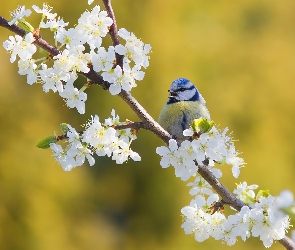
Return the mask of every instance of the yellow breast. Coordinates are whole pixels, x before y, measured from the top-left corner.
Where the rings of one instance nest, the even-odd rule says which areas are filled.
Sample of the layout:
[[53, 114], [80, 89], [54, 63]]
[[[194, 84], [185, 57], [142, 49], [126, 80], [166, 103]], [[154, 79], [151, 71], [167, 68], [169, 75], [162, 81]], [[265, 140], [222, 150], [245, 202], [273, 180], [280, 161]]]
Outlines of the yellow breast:
[[210, 120], [210, 116], [209, 112], [206, 107], [197, 101], [187, 101], [183, 102], [179, 102], [171, 104], [165, 105], [160, 114], [158, 121], [160, 125], [172, 135], [176, 136], [177, 139], [182, 140], [186, 139], [182, 135], [183, 130], [188, 129], [191, 125], [192, 121], [201, 117], [206, 118]]

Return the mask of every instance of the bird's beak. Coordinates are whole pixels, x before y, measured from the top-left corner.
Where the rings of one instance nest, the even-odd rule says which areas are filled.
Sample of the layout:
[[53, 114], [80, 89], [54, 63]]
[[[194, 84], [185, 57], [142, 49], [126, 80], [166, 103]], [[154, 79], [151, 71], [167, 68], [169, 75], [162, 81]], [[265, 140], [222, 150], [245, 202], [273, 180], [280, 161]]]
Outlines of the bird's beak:
[[168, 89], [169, 94], [169, 98], [173, 98], [177, 96], [176, 92], [169, 90]]

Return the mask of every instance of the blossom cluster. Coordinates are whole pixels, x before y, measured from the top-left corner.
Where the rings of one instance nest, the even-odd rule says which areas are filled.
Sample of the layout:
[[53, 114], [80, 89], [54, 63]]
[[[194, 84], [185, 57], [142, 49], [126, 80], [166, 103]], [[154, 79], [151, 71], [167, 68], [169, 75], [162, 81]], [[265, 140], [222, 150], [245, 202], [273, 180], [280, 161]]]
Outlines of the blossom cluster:
[[[181, 210], [184, 220], [182, 227], [186, 234], [193, 234], [196, 241], [201, 242], [211, 237], [217, 240], [221, 240], [229, 245], [235, 245], [238, 236], [244, 241], [252, 235], [254, 237], [259, 237], [265, 247], [270, 247], [274, 240], [279, 240], [283, 238], [289, 226], [289, 217], [285, 214], [281, 212], [282, 204], [290, 203], [290, 197], [283, 192], [277, 197], [269, 195], [257, 195], [255, 202], [251, 202], [252, 206], [243, 206], [240, 211], [227, 217], [220, 211], [211, 211], [218, 199], [217, 194], [210, 194], [207, 200], [205, 199], [203, 195], [199, 194], [191, 201], [190, 205], [185, 207]], [[253, 195], [253, 186], [248, 186], [244, 183], [237, 188], [240, 190], [235, 190], [235, 193]]]
[[[229, 245], [235, 244], [239, 236], [244, 241], [251, 236], [260, 238], [265, 247], [270, 247], [274, 240], [279, 240], [283, 238], [289, 226], [289, 216], [282, 210], [294, 205], [294, 200], [292, 195], [284, 193], [277, 197], [269, 195], [267, 191], [260, 191], [256, 194], [257, 185], [249, 185], [245, 182], [239, 184], [233, 192], [245, 205], [240, 211], [227, 217], [223, 213], [223, 204], [219, 201], [219, 197], [214, 191], [208, 182], [200, 176], [197, 176], [194, 181], [186, 185], [191, 187], [189, 193], [195, 197], [191, 202], [189, 206], [182, 208], [181, 212], [184, 220], [182, 226], [186, 234], [193, 234], [196, 241], [201, 242], [211, 237], [217, 240], [221, 240]], [[213, 126], [207, 132], [200, 132], [197, 127], [198, 134], [196, 137], [192, 128], [184, 131], [184, 136], [191, 136], [192, 140], [186, 140], [178, 144], [175, 140], [171, 139], [168, 146], [157, 147], [156, 151], [161, 157], [160, 165], [164, 168], [171, 166], [175, 167], [175, 175], [185, 181], [197, 174], [199, 165], [204, 165], [218, 178], [222, 176], [221, 170], [215, 167], [224, 163], [232, 165], [232, 175], [237, 178], [240, 172], [240, 168], [245, 164], [242, 158], [239, 157], [230, 135], [227, 135], [227, 128], [222, 131]]]
[[85, 126], [85, 131], [79, 133], [67, 123], [67, 144], [64, 148], [60, 145], [56, 143], [51, 143], [50, 148], [55, 152], [52, 154], [65, 171], [69, 171], [78, 166], [81, 166], [87, 158], [90, 166], [94, 165], [95, 161], [93, 157], [94, 153], [99, 156], [104, 156], [106, 155], [116, 161], [117, 164], [121, 164], [125, 162], [130, 158], [136, 161], [142, 160], [138, 154], [130, 149], [131, 142], [137, 138], [130, 128], [118, 130], [115, 129], [114, 126], [125, 124], [119, 121], [119, 116], [115, 114], [115, 110], [112, 110], [112, 117], [105, 120], [105, 123], [100, 123], [98, 115], [94, 116]]
[[[73, 28], [66, 29], [67, 23], [62, 20], [56, 13], [51, 13], [52, 8], [45, 4], [42, 9], [34, 5], [32, 7], [35, 12], [42, 14], [41, 21], [37, 30], [42, 30], [47, 29], [53, 32], [56, 46], [61, 51], [58, 55], [53, 57], [53, 64], [47, 65], [50, 57], [38, 58], [33, 58], [37, 50], [34, 34], [36, 30], [25, 20], [32, 12], [23, 6], [11, 13], [12, 19], [9, 23], [10, 25], [20, 23], [29, 32], [23, 37], [18, 35], [12, 36], [3, 43], [3, 47], [11, 53], [10, 62], [14, 62], [19, 57], [18, 65], [20, 75], [26, 75], [28, 84], [38, 83], [42, 84], [44, 93], [50, 91], [57, 92], [65, 101], [67, 106], [71, 108], [76, 108], [80, 114], [85, 113], [85, 102], [87, 99], [87, 94], [83, 91], [87, 88], [84, 86], [79, 90], [73, 85], [78, 76], [78, 72], [88, 73], [92, 65], [93, 70], [102, 75], [103, 79], [111, 84], [109, 90], [112, 95], [118, 95], [122, 90], [129, 91], [136, 86], [136, 81], [142, 80], [144, 76], [143, 68], [147, 68], [149, 64], [149, 53], [151, 49], [151, 45], [145, 44], [132, 33], [123, 28], [118, 31], [118, 35], [125, 41], [125, 45], [120, 44], [115, 46], [102, 47], [102, 38], [106, 37], [113, 22], [113, 20], [97, 5], [90, 11], [85, 11], [78, 20], [77, 25]], [[123, 65], [118, 65], [116, 61], [116, 54], [123, 56]]]
[[[237, 157], [238, 153], [235, 149], [234, 143], [232, 141], [230, 135], [226, 135], [228, 130], [227, 128], [220, 132], [216, 127], [212, 127], [209, 133], [202, 133], [197, 140], [188, 141], [188, 140], [183, 141], [179, 147], [175, 139], [169, 139], [169, 147], [163, 146], [157, 148], [156, 151], [161, 157], [160, 165], [164, 168], [171, 166], [175, 167], [175, 172], [176, 176], [181, 178], [184, 181], [188, 180], [191, 176], [195, 176], [198, 170], [198, 164], [204, 164], [204, 160], [208, 160], [208, 164], [206, 164], [212, 171], [216, 178], [222, 177], [222, 172], [218, 169], [213, 169], [217, 162], [219, 164], [226, 163], [232, 165], [232, 170], [233, 176], [237, 178], [240, 172], [240, 168], [245, 164], [242, 158]], [[192, 135], [191, 131], [184, 131], [184, 135]]]

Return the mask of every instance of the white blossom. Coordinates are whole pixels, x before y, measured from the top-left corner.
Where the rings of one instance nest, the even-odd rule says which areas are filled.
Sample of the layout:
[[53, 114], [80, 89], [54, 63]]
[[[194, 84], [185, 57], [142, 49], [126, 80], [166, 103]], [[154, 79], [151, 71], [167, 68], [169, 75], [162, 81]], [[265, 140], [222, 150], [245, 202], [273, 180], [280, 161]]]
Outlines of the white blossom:
[[16, 10], [11, 12], [10, 14], [13, 19], [9, 22], [8, 23], [9, 25], [13, 25], [14, 23], [16, 26], [19, 20], [23, 20], [24, 17], [26, 17], [30, 16], [32, 12], [31, 11], [31, 10], [25, 8], [25, 6], [18, 6], [18, 8]]
[[74, 143], [75, 144], [80, 146], [81, 145], [80, 136], [79, 134], [71, 125], [67, 124], [68, 132], [67, 131], [68, 142], [72, 144]]
[[5, 40], [7, 41], [3, 42], [3, 46], [6, 50], [11, 52], [10, 62], [12, 63], [16, 60], [16, 56], [18, 55], [22, 61], [30, 60], [32, 56], [36, 51], [36, 46], [32, 44], [35, 40], [35, 39], [32, 33], [27, 33], [23, 39], [20, 35], [10, 36], [9, 37], [10, 40]]
[[225, 220], [225, 216], [218, 212], [211, 214], [205, 212], [200, 206], [207, 204], [206, 207], [210, 204], [206, 203], [205, 199], [202, 199], [200, 195], [199, 199], [195, 199], [191, 201], [190, 205], [185, 207], [181, 209], [181, 213], [182, 213], [184, 217], [184, 221], [181, 227], [183, 228], [186, 234], [194, 234], [195, 241], [201, 242], [207, 239], [211, 236], [214, 235], [215, 238], [220, 238], [220, 235], [223, 235], [223, 221]]
[[34, 59], [24, 60], [24, 62], [21, 58], [18, 62], [19, 71], [17, 72], [21, 75], [27, 75], [27, 83], [31, 85], [37, 81], [38, 73], [36, 69], [37, 69], [37, 64], [36, 66], [35, 61]]
[[144, 77], [144, 72], [140, 70], [142, 68], [138, 65], [135, 65], [132, 69], [129, 64], [130, 63], [124, 63], [123, 66], [124, 75], [129, 81], [130, 87], [132, 88], [137, 86], [135, 80], [139, 81], [143, 79]]
[[91, 51], [91, 61], [93, 65], [93, 69], [97, 72], [104, 71], [108, 71], [112, 69], [114, 65], [115, 59], [115, 54], [114, 47], [112, 46], [110, 46], [107, 52], [106, 49], [102, 47], [98, 48], [96, 53], [93, 51]]
[[244, 202], [246, 204], [250, 205], [254, 203], [255, 201], [255, 193], [256, 192], [252, 191], [258, 188], [258, 185], [250, 185], [248, 186], [246, 182], [245, 182], [238, 184], [236, 189], [232, 192], [235, 194], [236, 194], [237, 198]]
[[171, 139], [169, 141], [169, 148], [165, 147], [166, 146], [157, 147], [156, 149], [156, 153], [161, 156], [162, 156], [160, 163], [160, 165], [164, 168], [166, 168], [174, 164], [172, 163], [177, 162], [177, 156], [174, 154], [177, 152], [178, 148], [177, 143], [175, 140]]
[[92, 147], [96, 148], [94, 149], [101, 147], [99, 146], [109, 145], [114, 141], [116, 140], [116, 130], [112, 127], [106, 127], [101, 124], [98, 116], [96, 116], [92, 118], [91, 122], [88, 123], [87, 128], [83, 134], [83, 141], [89, 143]]
[[101, 46], [102, 41], [102, 37], [105, 37], [108, 32], [108, 27], [110, 27], [111, 26], [113, 22], [111, 18], [107, 16], [107, 12], [105, 11], [100, 11], [100, 7], [99, 6], [95, 6], [92, 10], [91, 12], [85, 11], [78, 20], [78, 24], [76, 27], [76, 29], [80, 35], [84, 38], [83, 43], [88, 43], [91, 49], [98, 48]]
[[109, 88], [109, 92], [113, 95], [116, 95], [120, 93], [122, 89], [126, 91], [130, 91], [132, 87], [131, 88], [130, 81], [131, 79], [123, 73], [122, 69], [118, 64], [115, 69], [107, 72], [103, 72], [102, 75], [103, 79], [106, 81], [110, 82], [111, 84]]
[[45, 3], [44, 2], [42, 10], [40, 7], [39, 7], [35, 5], [32, 6], [32, 7], [36, 12], [41, 14], [47, 17], [47, 19], [53, 19], [55, 18], [57, 14], [55, 13], [50, 13], [52, 9], [52, 7], [51, 7]]
[[187, 186], [191, 186], [191, 188], [189, 192], [190, 195], [195, 195], [202, 194], [209, 195], [213, 194], [212, 188], [211, 187], [208, 182], [207, 182], [202, 178], [198, 176], [195, 180], [196, 181], [188, 183]]
[[106, 119], [105, 120], [104, 125], [107, 126], [111, 126], [120, 125], [120, 123], [121, 125], [120, 118], [116, 113], [114, 109], [112, 109], [111, 114], [112, 117], [110, 117]]
[[80, 34], [79, 34], [78, 30], [74, 28], [71, 28], [67, 30], [65, 28], [61, 27], [56, 31], [56, 41], [62, 44], [62, 45], [66, 45], [66, 48], [70, 48], [78, 45], [82, 45], [83, 43], [80, 41], [84, 39], [86, 39]]
[[64, 49], [61, 53], [56, 56], [53, 57], [54, 61], [54, 62], [53, 68], [57, 68], [55, 69], [60, 70], [66, 72], [71, 72], [69, 71], [73, 68], [74, 64], [73, 56], [71, 54], [70, 56], [70, 51], [68, 49]]
[[278, 240], [282, 239], [285, 235], [286, 230], [289, 228], [289, 221], [288, 216], [280, 216], [277, 212], [275, 205], [275, 197], [270, 195], [267, 197], [260, 197], [258, 202], [255, 203], [253, 208], [247, 212], [247, 217], [249, 217], [251, 228], [250, 226], [252, 236], [258, 237], [262, 240], [265, 247], [270, 247], [274, 240]]
[[77, 110], [80, 114], [84, 114], [85, 112], [85, 102], [87, 99], [87, 94], [83, 92], [81, 92], [76, 88], [71, 85], [72, 84], [68, 84], [64, 86], [64, 90], [61, 92], [59, 92], [60, 96], [64, 98], [65, 98], [67, 106], [71, 108], [76, 108]]
[[240, 168], [244, 166], [244, 160], [241, 158], [237, 157], [238, 153], [236, 151], [233, 143], [231, 143], [228, 151], [227, 152], [226, 163], [232, 165], [232, 173], [235, 178], [237, 178], [239, 176], [240, 172]]
[[66, 82], [70, 79], [70, 75], [67, 73], [63, 71], [58, 70], [55, 68], [47, 68], [47, 66], [46, 64], [42, 64], [42, 68], [43, 69], [39, 70], [39, 74], [44, 92], [49, 92], [47, 91], [51, 90], [54, 92], [58, 91], [61, 92], [63, 91], [63, 83], [62, 81]]
[[71, 55], [70, 59], [72, 60], [72, 66], [70, 70], [72, 71], [88, 73], [90, 69], [89, 70], [88, 63], [89, 63], [91, 59], [90, 59], [91, 57], [89, 53], [84, 53], [85, 47], [82, 45], [76, 45], [78, 46], [71, 47], [69, 50], [69, 54]]
[[115, 47], [115, 50], [118, 54], [123, 55], [134, 62], [136, 65], [145, 67], [146, 69], [149, 65], [149, 58], [148, 54], [149, 54], [151, 50], [151, 46], [149, 44], [145, 44], [140, 40], [132, 33], [123, 28], [122, 28], [118, 31], [118, 35], [123, 38], [126, 42], [125, 46], [120, 44]]
[[67, 151], [63, 149], [60, 145], [53, 143], [52, 144], [51, 142], [50, 147], [54, 152], [53, 156], [55, 157], [55, 158], [59, 163], [65, 171], [69, 171], [76, 167], [77, 166], [74, 157], [71, 156], [67, 154]]
[[129, 144], [122, 140], [118, 140], [112, 145], [110, 146], [114, 148], [112, 158], [112, 160], [115, 160], [117, 164], [121, 164], [127, 161], [129, 156], [130, 156], [130, 151]]
[[61, 18], [59, 17], [56, 19], [51, 19], [47, 20], [47, 22], [46, 23], [42, 22], [40, 26], [40, 28], [48, 28], [52, 31], [56, 32], [58, 30], [67, 26], [68, 24], [68, 22], [63, 22], [65, 21]]
[[70, 149], [68, 150], [68, 154], [73, 157], [75, 157], [75, 159], [77, 166], [81, 166], [85, 161], [85, 159], [87, 159], [90, 166], [93, 166], [95, 162], [95, 161], [92, 155], [92, 152], [87, 146], [80, 143], [77, 144], [73, 143], [72, 142]]

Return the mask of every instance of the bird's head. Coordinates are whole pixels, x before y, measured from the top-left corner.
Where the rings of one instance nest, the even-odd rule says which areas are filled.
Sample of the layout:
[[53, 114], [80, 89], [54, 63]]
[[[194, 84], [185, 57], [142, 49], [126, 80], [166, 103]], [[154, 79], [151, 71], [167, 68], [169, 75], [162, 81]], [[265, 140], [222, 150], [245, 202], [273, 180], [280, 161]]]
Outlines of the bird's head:
[[169, 90], [170, 95], [169, 95], [167, 104], [169, 104], [184, 101], [199, 101], [200, 99], [200, 95], [197, 89], [188, 79], [184, 78], [180, 78], [176, 80], [172, 82], [172, 83]]

